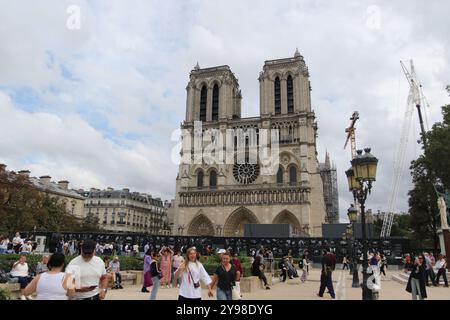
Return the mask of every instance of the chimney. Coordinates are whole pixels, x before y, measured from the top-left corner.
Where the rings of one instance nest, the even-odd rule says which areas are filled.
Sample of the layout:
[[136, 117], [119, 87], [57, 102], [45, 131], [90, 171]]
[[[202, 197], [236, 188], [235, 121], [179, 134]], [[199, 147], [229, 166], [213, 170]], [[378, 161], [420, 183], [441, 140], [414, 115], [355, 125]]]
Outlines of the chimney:
[[39, 179], [40, 182], [45, 185], [49, 185], [51, 181], [51, 177], [47, 175], [48, 176], [40, 176]]
[[2, 171], [6, 170], [6, 167], [8, 167], [4, 164], [0, 164], [0, 171]]
[[29, 177], [29, 176], [31, 172], [28, 170], [22, 170], [17, 173], [22, 176]]
[[68, 190], [69, 181], [63, 180], [64, 181], [59, 181], [58, 183], [58, 187], [65, 190]]

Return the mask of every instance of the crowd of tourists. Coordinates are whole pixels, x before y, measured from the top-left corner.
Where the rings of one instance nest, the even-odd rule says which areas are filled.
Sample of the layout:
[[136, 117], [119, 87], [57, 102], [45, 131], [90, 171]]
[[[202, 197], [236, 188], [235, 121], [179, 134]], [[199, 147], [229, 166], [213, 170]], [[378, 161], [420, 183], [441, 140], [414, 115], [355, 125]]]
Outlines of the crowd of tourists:
[[414, 255], [406, 254], [403, 260], [404, 262], [404, 272], [409, 273], [409, 277], [406, 290], [411, 293], [413, 300], [423, 300], [427, 298], [427, 291], [426, 287], [434, 286], [435, 287], [439, 286], [441, 277], [442, 277], [444, 283], [444, 287], [449, 287], [446, 272], [447, 274], [447, 267], [446, 256], [439, 254], [437, 258], [435, 258], [434, 254], [430, 252], [425, 252]]
[[[0, 253], [20, 253], [19, 259], [13, 263], [9, 275], [10, 281], [19, 283], [21, 292], [20, 299], [59, 299], [100, 300], [104, 299], [108, 289], [123, 289], [119, 255], [144, 256], [143, 267], [144, 279], [141, 291], [149, 294], [149, 300], [156, 300], [160, 288], [177, 288], [180, 300], [201, 300], [201, 284], [208, 289], [208, 295], [219, 300], [241, 299], [240, 280], [244, 272], [238, 253], [229, 248], [216, 250], [208, 246], [201, 247], [199, 251], [195, 246], [183, 246], [179, 250], [165, 246], [156, 248], [147, 243], [141, 247], [137, 244], [127, 244], [120, 246], [113, 244], [101, 244], [91, 240], [59, 242], [54, 253], [50, 256], [44, 255], [32, 273], [27, 263], [27, 256], [33, 253], [36, 247], [31, 238], [22, 238], [18, 232], [11, 241], [6, 237], [0, 237]], [[260, 279], [266, 289], [271, 289], [266, 275], [279, 276], [281, 282], [297, 278], [302, 282], [307, 281], [312, 264], [312, 260], [307, 250], [294, 261], [294, 255], [290, 249], [281, 259], [275, 260], [271, 247], [261, 247], [250, 251], [250, 273]], [[442, 278], [444, 287], [448, 287], [446, 272], [447, 268], [446, 258], [443, 254], [436, 257], [430, 251], [414, 255], [406, 253], [403, 259], [403, 268], [409, 275], [406, 291], [410, 292], [413, 300], [427, 298], [426, 286], [439, 286]], [[332, 250], [324, 250], [320, 261], [321, 265], [320, 282], [318, 296], [323, 297], [326, 291], [332, 299], [336, 298], [333, 284], [332, 275], [336, 268], [337, 256]], [[386, 276], [387, 258], [382, 252], [368, 252], [367, 272], [375, 276], [371, 288], [375, 298], [381, 289], [380, 276]], [[202, 254], [219, 256], [219, 262], [211, 278], [200, 261]], [[352, 257], [344, 256], [341, 261], [343, 270], [353, 267]], [[359, 271], [362, 271], [362, 254], [358, 261]], [[67, 256], [74, 257], [66, 266]]]
[[25, 255], [33, 253], [36, 249], [37, 243], [30, 238], [21, 238], [20, 233], [16, 233], [14, 237], [10, 240], [7, 236], [0, 236], [0, 254], [21, 254]]

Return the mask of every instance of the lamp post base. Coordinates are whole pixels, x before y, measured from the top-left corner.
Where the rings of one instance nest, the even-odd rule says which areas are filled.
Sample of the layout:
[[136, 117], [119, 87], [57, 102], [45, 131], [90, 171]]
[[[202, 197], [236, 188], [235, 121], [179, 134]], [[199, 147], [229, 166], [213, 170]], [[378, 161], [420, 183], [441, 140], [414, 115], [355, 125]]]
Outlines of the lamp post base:
[[361, 285], [362, 291], [362, 300], [375, 300], [374, 298], [373, 291], [370, 289], [369, 289], [367, 285], [369, 277], [365, 270], [363, 270], [363, 281]]
[[354, 263], [353, 266], [353, 277], [352, 286], [353, 288], [357, 288], [360, 287], [358, 271], [358, 268], [356, 263]]

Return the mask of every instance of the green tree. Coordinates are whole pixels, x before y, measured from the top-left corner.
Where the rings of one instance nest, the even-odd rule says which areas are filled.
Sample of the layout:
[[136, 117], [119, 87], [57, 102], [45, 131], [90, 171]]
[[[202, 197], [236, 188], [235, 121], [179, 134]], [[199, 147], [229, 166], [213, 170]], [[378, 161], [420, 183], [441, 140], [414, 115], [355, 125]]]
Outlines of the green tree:
[[79, 231], [88, 232], [93, 232], [100, 231], [99, 223], [99, 219], [94, 214], [90, 213], [88, 213], [81, 223], [81, 230]]
[[4, 233], [10, 235], [17, 231], [30, 231], [34, 230], [49, 231], [80, 231], [83, 227], [82, 222], [68, 212], [64, 203], [59, 197], [54, 197], [39, 190], [34, 186], [27, 176], [18, 174], [14, 172], [0, 169], [0, 233]]
[[43, 212], [42, 201], [42, 197], [39, 191], [34, 188], [27, 177], [15, 173], [0, 169], [0, 230], [9, 234], [11, 234], [18, 230], [32, 230], [39, 220], [35, 219], [42, 216]]
[[413, 161], [410, 167], [414, 185], [414, 189], [409, 192], [409, 209], [411, 217], [412, 238], [424, 247], [432, 245], [436, 250], [439, 242], [437, 234], [440, 220], [437, 204], [437, 196], [435, 188], [436, 182], [440, 182], [445, 189], [450, 189], [450, 105], [442, 107], [443, 120], [433, 125], [432, 129], [425, 134], [427, 142], [427, 147], [423, 154], [417, 160]]

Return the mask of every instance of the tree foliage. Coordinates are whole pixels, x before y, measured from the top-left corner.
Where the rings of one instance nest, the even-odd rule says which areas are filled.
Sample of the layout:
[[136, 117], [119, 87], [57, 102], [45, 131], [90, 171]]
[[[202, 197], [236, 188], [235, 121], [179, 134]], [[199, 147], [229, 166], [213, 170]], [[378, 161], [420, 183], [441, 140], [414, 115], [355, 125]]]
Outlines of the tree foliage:
[[[99, 229], [92, 226], [88, 227], [84, 222], [69, 213], [60, 198], [52, 196], [36, 188], [31, 182], [27, 176], [0, 169], [0, 233], [11, 234], [17, 231], [30, 231], [34, 230], [43, 231], [94, 231]], [[90, 230], [84, 230], [85, 227]]]
[[437, 231], [440, 223], [439, 212], [437, 205], [437, 195], [435, 189], [436, 182], [440, 182], [445, 189], [450, 189], [450, 105], [442, 107], [443, 121], [434, 124], [431, 130], [426, 133], [427, 148], [421, 156], [411, 164], [411, 171], [414, 187], [409, 193], [409, 211], [411, 215], [411, 227], [413, 231], [412, 238], [416, 240], [424, 247], [433, 245], [436, 249], [438, 242]]

